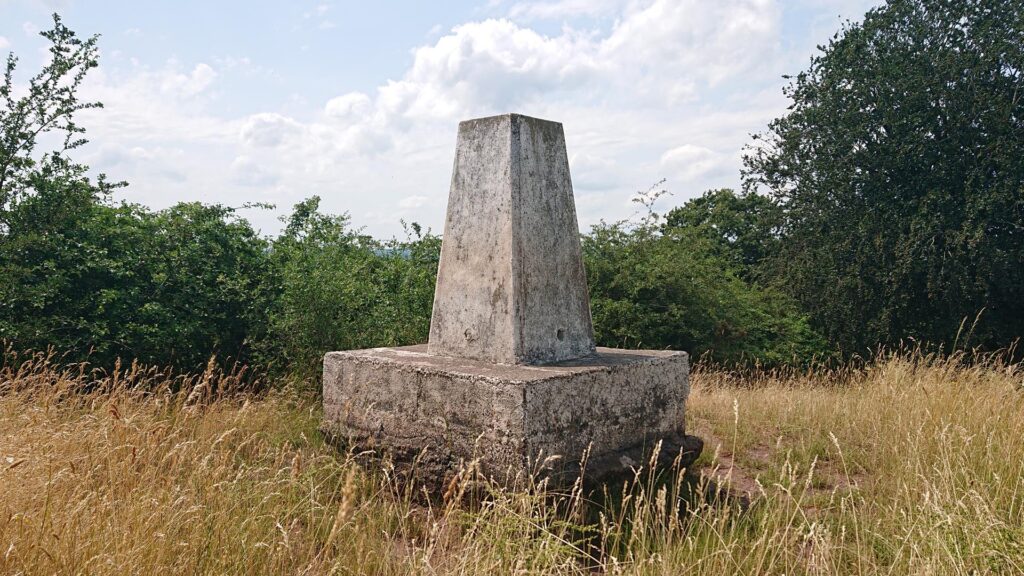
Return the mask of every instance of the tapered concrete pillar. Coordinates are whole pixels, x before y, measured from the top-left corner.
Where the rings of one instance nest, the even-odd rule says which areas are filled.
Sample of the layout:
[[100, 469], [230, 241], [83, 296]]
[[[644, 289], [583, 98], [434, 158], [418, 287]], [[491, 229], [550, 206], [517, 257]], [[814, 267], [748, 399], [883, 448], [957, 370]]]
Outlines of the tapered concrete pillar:
[[586, 279], [582, 262], [579, 234], [562, 124], [511, 114], [460, 122], [428, 347], [430, 354], [509, 364], [543, 364], [590, 356], [595, 350]]
[[464, 464], [472, 461], [488, 477], [515, 486], [528, 476], [539, 473], [568, 486], [580, 477], [595, 482], [634, 477], [636, 468], [657, 458], [658, 465], [690, 464], [703, 448], [700, 439], [684, 434], [685, 405], [689, 389], [689, 356], [683, 351], [621, 350], [595, 347], [562, 124], [511, 114], [460, 123], [428, 345], [331, 352], [324, 357], [323, 395], [324, 433], [365, 454], [390, 454], [394, 463], [433, 486], [440, 487]]

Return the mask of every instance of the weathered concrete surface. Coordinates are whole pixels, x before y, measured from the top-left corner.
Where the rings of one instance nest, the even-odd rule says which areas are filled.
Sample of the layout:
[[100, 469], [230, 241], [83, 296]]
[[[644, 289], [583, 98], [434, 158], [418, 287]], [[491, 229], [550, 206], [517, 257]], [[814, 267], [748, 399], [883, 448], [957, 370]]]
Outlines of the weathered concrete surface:
[[546, 473], [568, 482], [578, 474], [580, 457], [590, 448], [585, 478], [596, 481], [629, 472], [632, 467], [645, 465], [650, 449], [662, 441], [662, 463], [681, 455], [684, 465], [696, 458], [702, 448], [699, 439], [683, 436], [685, 402], [688, 395], [688, 356], [685, 352], [623, 350], [600, 348], [590, 357], [541, 366], [499, 365], [491, 362], [435, 356], [423, 345], [328, 353], [324, 362], [324, 430], [361, 448], [389, 452], [400, 463], [409, 463], [422, 453], [416, 472], [426, 482], [440, 483], [464, 461], [479, 457], [482, 472], [505, 483], [536, 469], [539, 458], [561, 456]]
[[460, 122], [429, 340], [430, 354], [510, 364], [542, 364], [586, 356], [594, 352], [593, 331], [562, 124], [513, 114]]

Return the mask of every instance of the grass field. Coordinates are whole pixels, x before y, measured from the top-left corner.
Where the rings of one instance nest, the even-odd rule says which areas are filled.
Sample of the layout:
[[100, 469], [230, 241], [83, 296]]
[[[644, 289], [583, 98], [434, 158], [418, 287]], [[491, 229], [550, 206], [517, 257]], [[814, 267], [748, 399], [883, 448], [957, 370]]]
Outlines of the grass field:
[[[1024, 370], [993, 358], [970, 366], [959, 361], [908, 354], [884, 359], [867, 368], [739, 378], [723, 372], [697, 371], [689, 404], [689, 430], [707, 439], [706, 451], [691, 474], [612, 488], [613, 495], [601, 498], [492, 490], [479, 499], [460, 497], [471, 481], [454, 484], [446, 499], [424, 500], [392, 479], [386, 466], [368, 472], [323, 442], [318, 433], [319, 410], [315, 397], [288, 389], [256, 394], [241, 390], [236, 377], [212, 370], [191, 378], [170, 379], [135, 367], [101, 380], [41, 358], [0, 372], [0, 573], [5, 574], [575, 574], [1001, 574], [1024, 573]], [[710, 481], [726, 485], [733, 497], [708, 498]]]

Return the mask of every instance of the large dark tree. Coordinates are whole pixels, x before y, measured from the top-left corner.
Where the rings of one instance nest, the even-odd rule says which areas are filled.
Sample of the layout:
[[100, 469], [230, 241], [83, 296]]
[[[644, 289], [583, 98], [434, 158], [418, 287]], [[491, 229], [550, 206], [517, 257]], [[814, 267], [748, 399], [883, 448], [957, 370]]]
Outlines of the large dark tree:
[[788, 114], [772, 122], [766, 134], [758, 136], [745, 159], [747, 187], [769, 189], [786, 209], [785, 241], [773, 274], [812, 314], [813, 321], [848, 353], [859, 353], [878, 343], [892, 343], [908, 338], [951, 345], [966, 318], [968, 330], [981, 313], [970, 344], [1005, 346], [1024, 333], [1024, 4], [1019, 0], [893, 0], [867, 13], [863, 23], [846, 25], [792, 82], [786, 92], [793, 102]]

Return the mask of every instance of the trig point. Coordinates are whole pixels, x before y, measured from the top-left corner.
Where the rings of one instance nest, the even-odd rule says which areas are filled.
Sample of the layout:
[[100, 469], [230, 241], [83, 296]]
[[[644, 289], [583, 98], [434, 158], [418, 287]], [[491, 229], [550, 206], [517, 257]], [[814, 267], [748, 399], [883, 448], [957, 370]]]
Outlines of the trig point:
[[557, 481], [570, 482], [580, 473], [582, 456], [589, 450], [584, 478], [598, 482], [646, 465], [652, 449], [661, 443], [660, 461], [690, 463], [701, 453], [701, 440], [684, 434], [684, 407], [689, 390], [687, 353], [595, 348], [587, 288], [562, 124], [508, 113], [460, 123], [428, 345], [327, 353], [324, 363], [324, 430], [333, 437], [392, 456], [398, 465], [416, 463], [417, 474], [429, 482], [441, 482], [462, 464], [476, 459], [483, 473], [511, 485], [549, 458], [546, 473]]
[[541, 364], [590, 356], [595, 350], [588, 295], [562, 125], [514, 114], [464, 121], [460, 125], [430, 331], [428, 353], [507, 364]]

